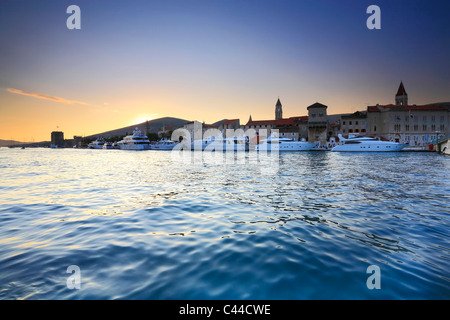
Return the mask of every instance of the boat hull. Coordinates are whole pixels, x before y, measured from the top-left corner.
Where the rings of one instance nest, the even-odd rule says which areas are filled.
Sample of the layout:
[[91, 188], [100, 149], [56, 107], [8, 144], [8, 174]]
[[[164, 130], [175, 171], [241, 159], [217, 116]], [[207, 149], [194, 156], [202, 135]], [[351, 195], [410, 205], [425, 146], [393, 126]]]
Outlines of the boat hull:
[[88, 145], [88, 148], [91, 149], [103, 149], [103, 145]]
[[149, 150], [151, 149], [150, 145], [144, 144], [123, 144], [118, 147], [122, 150], [137, 150], [135, 151], [144, 150]]
[[264, 143], [256, 146], [256, 150], [259, 151], [270, 151], [289, 152], [308, 151], [312, 150], [315, 145], [316, 144], [305, 142], [293, 142], [291, 143], [269, 144]]
[[400, 151], [406, 147], [408, 145], [394, 143], [386, 145], [386, 144], [381, 145], [375, 144], [365, 144], [361, 143], [363, 144], [349, 145], [338, 145], [331, 149], [331, 151], [338, 152], [396, 152]]
[[153, 150], [164, 150], [168, 151], [172, 150], [175, 146], [176, 145], [150, 145], [150, 149]]

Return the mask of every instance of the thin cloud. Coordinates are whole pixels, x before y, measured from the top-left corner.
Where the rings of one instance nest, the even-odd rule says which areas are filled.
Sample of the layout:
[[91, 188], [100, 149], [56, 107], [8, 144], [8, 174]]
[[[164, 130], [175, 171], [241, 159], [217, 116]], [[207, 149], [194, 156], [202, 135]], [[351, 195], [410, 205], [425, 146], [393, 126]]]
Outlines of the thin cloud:
[[86, 103], [78, 101], [65, 99], [60, 97], [52, 96], [38, 93], [28, 92], [21, 90], [10, 88], [6, 90], [12, 93], [14, 93], [33, 97], [35, 98], [48, 100], [60, 103], [69, 104], [77, 104], [86, 105]]

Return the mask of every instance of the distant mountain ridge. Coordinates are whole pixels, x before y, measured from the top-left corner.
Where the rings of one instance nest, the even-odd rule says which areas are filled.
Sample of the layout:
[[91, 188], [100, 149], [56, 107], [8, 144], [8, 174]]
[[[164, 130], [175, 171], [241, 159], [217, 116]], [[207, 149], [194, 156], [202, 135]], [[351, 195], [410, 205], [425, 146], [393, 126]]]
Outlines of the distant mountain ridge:
[[144, 134], [151, 133], [158, 133], [159, 130], [165, 126], [166, 128], [169, 127], [177, 128], [185, 125], [189, 120], [182, 119], [178, 118], [168, 117], [164, 117], [156, 119], [147, 121], [142, 123], [104, 132], [88, 136], [85, 138], [93, 138], [102, 137], [107, 139], [111, 137], [127, 135], [132, 134], [136, 127], [140, 129]]
[[0, 147], [7, 147], [13, 145], [24, 144], [24, 142], [21, 142], [13, 140], [0, 140]]

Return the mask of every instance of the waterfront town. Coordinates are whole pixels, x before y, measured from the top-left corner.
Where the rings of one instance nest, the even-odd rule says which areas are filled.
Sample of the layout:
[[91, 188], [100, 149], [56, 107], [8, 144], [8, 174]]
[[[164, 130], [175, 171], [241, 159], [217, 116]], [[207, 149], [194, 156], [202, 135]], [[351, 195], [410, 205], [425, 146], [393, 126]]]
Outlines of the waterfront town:
[[329, 106], [317, 102], [307, 107], [307, 115], [301, 115], [287, 118], [283, 118], [283, 106], [279, 97], [275, 104], [274, 119], [260, 120], [253, 120], [254, 115], [250, 115], [247, 123], [241, 123], [240, 119], [227, 119], [214, 124], [207, 124], [196, 121], [189, 121], [180, 119], [168, 125], [162, 121], [154, 125], [148, 121], [140, 124], [87, 137], [75, 136], [73, 140], [64, 140], [63, 132], [58, 131], [52, 132], [51, 139], [52, 145], [60, 147], [86, 147], [88, 143], [100, 136], [104, 139], [117, 141], [137, 127], [149, 137], [150, 141], [155, 141], [159, 139], [170, 139], [172, 132], [179, 127], [188, 130], [193, 137], [194, 126], [201, 124], [203, 132], [209, 129], [217, 129], [222, 132], [227, 129], [242, 130], [254, 129], [258, 135], [261, 129], [269, 136], [276, 129], [280, 137], [292, 139], [294, 141], [308, 141], [316, 145], [316, 150], [329, 150], [331, 146], [340, 141], [338, 136], [348, 137], [353, 135], [375, 137], [381, 140], [407, 144], [406, 150], [415, 151], [438, 151], [439, 143], [448, 143], [450, 115], [450, 102], [439, 102], [422, 105], [410, 104], [408, 100], [408, 94], [402, 81], [391, 103], [366, 106], [365, 110], [358, 111], [348, 114], [328, 114]]

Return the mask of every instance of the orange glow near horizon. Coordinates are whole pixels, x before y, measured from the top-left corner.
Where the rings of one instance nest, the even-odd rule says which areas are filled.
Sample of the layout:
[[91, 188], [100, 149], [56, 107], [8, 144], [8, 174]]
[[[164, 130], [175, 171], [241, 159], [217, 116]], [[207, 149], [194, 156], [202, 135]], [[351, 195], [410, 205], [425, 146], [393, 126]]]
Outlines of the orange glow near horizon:
[[[221, 93], [216, 96], [206, 96], [199, 100], [192, 92], [180, 92], [174, 96], [168, 96], [163, 93], [159, 96], [152, 96], [151, 100], [143, 94], [142, 98], [134, 95], [132, 99], [117, 96], [113, 99], [117, 102], [101, 102], [95, 103], [91, 101], [105, 101], [104, 97], [76, 97], [73, 101], [83, 101], [83, 103], [67, 104], [65, 98], [55, 97], [50, 97], [44, 93], [36, 93], [16, 94], [4, 88], [0, 93], [1, 106], [0, 111], [0, 139], [27, 142], [49, 141], [51, 131], [63, 131], [65, 139], [70, 139], [74, 136], [88, 136], [165, 117], [173, 117], [188, 120], [196, 120], [210, 124], [223, 119], [240, 119], [241, 124], [245, 124], [251, 115], [254, 120], [265, 120], [274, 119], [274, 113], [277, 96], [270, 93], [263, 93], [259, 96], [247, 96], [240, 92], [232, 96]], [[323, 95], [323, 99], [312, 95], [296, 96], [286, 94], [280, 97], [283, 107], [283, 118], [307, 115], [307, 107], [317, 101], [328, 106], [327, 114], [350, 113], [365, 109], [368, 104], [363, 102], [365, 98], [357, 97], [348, 97], [344, 94], [332, 91], [328, 96]], [[388, 91], [385, 96], [375, 100], [371, 97], [371, 103], [388, 102], [393, 99]]]
[[[43, 94], [32, 94], [20, 95], [12, 93], [8, 90], [2, 90], [0, 97], [3, 106], [0, 110], [0, 139], [27, 142], [49, 141], [51, 131], [63, 131], [66, 139], [71, 139], [74, 135], [81, 136], [88, 136], [164, 117], [173, 117], [188, 120], [197, 120], [202, 122], [211, 123], [224, 119], [239, 118], [244, 125], [251, 114], [254, 120], [274, 119], [274, 109], [277, 97], [267, 98], [263, 96], [257, 97], [253, 103], [248, 97], [242, 96], [237, 98], [231, 97], [218, 97], [217, 102], [214, 97], [204, 98], [200, 104], [195, 96], [182, 95], [169, 99], [163, 96], [151, 101], [143, 97], [130, 100], [122, 99], [117, 99], [117, 103], [110, 102], [74, 104], [61, 103], [57, 100], [43, 99], [38, 96]], [[281, 97], [284, 117], [307, 115], [306, 107], [315, 102], [289, 99]], [[344, 112], [354, 112], [348, 108], [340, 108], [329, 106], [329, 114]], [[76, 101], [89, 101], [78, 97]], [[99, 102], [105, 100], [98, 97]]]

